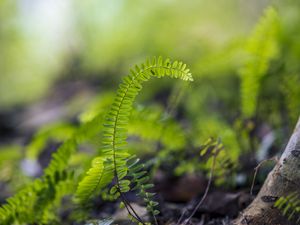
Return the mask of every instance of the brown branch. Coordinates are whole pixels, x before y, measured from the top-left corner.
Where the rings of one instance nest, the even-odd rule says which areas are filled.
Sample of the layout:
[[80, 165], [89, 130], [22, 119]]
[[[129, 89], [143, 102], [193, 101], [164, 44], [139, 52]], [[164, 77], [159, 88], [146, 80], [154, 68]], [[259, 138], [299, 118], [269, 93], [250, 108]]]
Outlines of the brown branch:
[[299, 168], [300, 162], [300, 117], [297, 124], [297, 125], [280, 159], [273, 169], [269, 174], [260, 191], [254, 200], [237, 219], [232, 222], [235, 225], [242, 225], [246, 224], [255, 225], [260, 225], [264, 224], [269, 225], [293, 225], [298, 224], [294, 221], [290, 221], [284, 216], [280, 210], [274, 207], [274, 204], [278, 198], [283, 197], [295, 192], [300, 194], [300, 172]]

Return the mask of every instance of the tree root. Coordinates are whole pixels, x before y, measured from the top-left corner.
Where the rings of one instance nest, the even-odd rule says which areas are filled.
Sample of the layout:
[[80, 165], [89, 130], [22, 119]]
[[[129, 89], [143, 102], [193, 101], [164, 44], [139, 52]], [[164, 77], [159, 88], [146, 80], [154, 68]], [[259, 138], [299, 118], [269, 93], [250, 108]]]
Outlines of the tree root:
[[282, 196], [286, 196], [292, 193], [296, 193], [300, 195], [300, 117], [293, 134], [290, 139], [279, 161], [269, 175], [259, 193], [249, 207], [244, 210], [236, 220], [232, 221], [232, 225], [300, 225], [293, 221], [289, 221], [287, 218], [283, 216], [281, 211], [274, 207], [274, 203]]

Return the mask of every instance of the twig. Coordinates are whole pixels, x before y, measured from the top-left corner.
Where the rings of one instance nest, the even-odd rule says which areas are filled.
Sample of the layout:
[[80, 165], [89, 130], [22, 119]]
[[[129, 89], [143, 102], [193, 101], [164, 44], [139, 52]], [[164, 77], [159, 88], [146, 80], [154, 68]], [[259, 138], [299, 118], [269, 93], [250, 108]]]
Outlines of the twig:
[[179, 225], [185, 214], [187, 210], [185, 209], [187, 208], [185, 208], [180, 217], [177, 223], [175, 224], [178, 225]]
[[[207, 186], [204, 194], [202, 198], [195, 208], [194, 209], [190, 216], [183, 222], [183, 225], [186, 225], [191, 219], [197, 211], [202, 204], [206, 198], [210, 188], [212, 182], [214, 170], [215, 167], [217, 154], [214, 154], [211, 168], [210, 173], [210, 174]], [[180, 223], [180, 221], [177, 222]]]
[[252, 182], [250, 191], [250, 195], [253, 195], [253, 191], [255, 183], [256, 178], [258, 173], [259, 168], [265, 163], [268, 161], [273, 161], [278, 162], [278, 158], [276, 156], [269, 159], [266, 159], [260, 162], [254, 169], [255, 173], [254, 171], [254, 176]]

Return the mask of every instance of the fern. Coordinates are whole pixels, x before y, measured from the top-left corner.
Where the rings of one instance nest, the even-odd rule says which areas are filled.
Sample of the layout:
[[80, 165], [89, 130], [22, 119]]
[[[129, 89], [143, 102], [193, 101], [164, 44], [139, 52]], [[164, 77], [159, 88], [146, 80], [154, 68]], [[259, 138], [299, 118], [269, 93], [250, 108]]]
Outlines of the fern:
[[[92, 165], [92, 166], [87, 173], [87, 175], [85, 179], [85, 183], [80, 183], [78, 187], [77, 193], [76, 193], [78, 198], [82, 199], [86, 199], [95, 191], [98, 186], [102, 187], [106, 185], [107, 184], [107, 180], [112, 180], [113, 178], [113, 170], [112, 163], [109, 161], [105, 161], [105, 157], [98, 157], [93, 160]], [[94, 179], [96, 177], [99, 179]]]
[[254, 115], [257, 105], [257, 100], [258, 94], [260, 90], [260, 84], [262, 79], [266, 74], [270, 64], [271, 60], [275, 59], [278, 55], [278, 40], [277, 40], [279, 32], [279, 19], [276, 11], [272, 8], [268, 8], [264, 15], [255, 28], [246, 45], [245, 51], [246, 51], [248, 57], [244, 65], [240, 71], [241, 81], [241, 94], [242, 114], [246, 117], [250, 117]]
[[276, 201], [275, 206], [276, 207], [279, 209], [280, 209], [284, 216], [285, 216], [290, 220], [296, 220], [297, 225], [300, 221], [300, 199], [298, 194], [297, 193], [293, 193], [285, 197], [281, 197]]
[[44, 215], [48, 210], [55, 200], [58, 192], [54, 192], [55, 196], [47, 195], [44, 197], [43, 202], [46, 207], [44, 208], [40, 207], [33, 209], [35, 203], [39, 201], [38, 197], [42, 192], [48, 193], [52, 191], [54, 186], [59, 185], [59, 183], [70, 182], [71, 177], [67, 176], [64, 180], [57, 179], [57, 174], [62, 174], [68, 166], [70, 158], [76, 151], [79, 144], [87, 140], [88, 140], [99, 132], [99, 126], [102, 122], [104, 117], [102, 112], [101, 112], [91, 120], [83, 124], [77, 129], [70, 138], [63, 143], [53, 155], [51, 160], [42, 177], [37, 179], [32, 183], [28, 185], [12, 197], [7, 199], [7, 203], [1, 206], [0, 211], [0, 218], [1, 224], [10, 224], [14, 221], [18, 221], [21, 223], [28, 223], [41, 220], [39, 211], [43, 211]]
[[[233, 165], [234, 164], [236, 163], [232, 161], [232, 159], [225, 155], [228, 153], [224, 151], [224, 147], [220, 140], [216, 140], [212, 138], [208, 138], [205, 143], [197, 148], [197, 150], [193, 149], [193, 150], [189, 152], [187, 150], [185, 153], [186, 155], [180, 157], [180, 160], [178, 160], [179, 156], [176, 156], [179, 163], [177, 167], [175, 169], [175, 173], [178, 177], [179, 176], [185, 173], [194, 173], [210, 169], [209, 164], [214, 156], [222, 157], [223, 160], [220, 160], [216, 161], [218, 162], [216, 166], [219, 166], [216, 168], [218, 171], [220, 166], [221, 167], [225, 169], [221, 172], [225, 172], [231, 168], [225, 164], [224, 160], [230, 161]], [[199, 157], [195, 157], [195, 151], [197, 156]]]
[[300, 83], [300, 76], [298, 75], [292, 74], [294, 75], [288, 75], [284, 76], [283, 82], [281, 86], [281, 89], [283, 93], [285, 98], [285, 102], [288, 112], [289, 118], [291, 122], [290, 124], [295, 124], [299, 116], [299, 112], [300, 104], [299, 100], [300, 96], [300, 91], [299, 87]]
[[[141, 68], [137, 67], [133, 70], [129, 76], [125, 78], [118, 91], [114, 102], [105, 120], [104, 127], [104, 146], [100, 156], [93, 161], [93, 164], [87, 175], [79, 185], [75, 196], [82, 200], [87, 199], [94, 191], [109, 184], [114, 176], [117, 180], [118, 193], [126, 192], [130, 189], [128, 180], [123, 179], [127, 174], [128, 170], [127, 165], [127, 159], [129, 155], [125, 147], [126, 143], [126, 127], [133, 102], [135, 97], [141, 89], [141, 84], [152, 76], [159, 77], [168, 76], [192, 81], [192, 77], [185, 64], [176, 61], [172, 64], [168, 59], [163, 61], [161, 57], [143, 63]], [[30, 184], [14, 196], [8, 199], [6, 204], [2, 205], [0, 209], [0, 218], [1, 224], [11, 224], [14, 220], [23, 223], [31, 223], [35, 221], [42, 221], [46, 223], [47, 217], [45, 215], [50, 209], [58, 195], [58, 192], [52, 192], [53, 195], [42, 195], [40, 194], [53, 191], [53, 187], [61, 183], [67, 182], [71, 179], [68, 175], [65, 179], [57, 179], [57, 174], [61, 174], [68, 166], [70, 158], [75, 152], [79, 144], [89, 139], [99, 132], [99, 125], [103, 120], [103, 113], [98, 113], [100, 114], [79, 127], [72, 136], [72, 137], [65, 141], [53, 155], [50, 164], [45, 170], [44, 175]], [[38, 196], [44, 196], [43, 201], [44, 208], [34, 206], [42, 200]], [[42, 209], [44, 213], [39, 213]]]
[[[152, 77], [161, 77], [168, 76], [174, 78], [179, 78], [183, 80], [192, 81], [192, 77], [188, 69], [186, 69], [186, 64], [176, 61], [171, 63], [169, 59], [163, 60], [162, 57], [155, 58], [151, 61], [149, 60], [140, 66], [136, 66], [134, 70], [131, 70], [129, 75], [123, 79], [123, 81], [120, 85], [113, 103], [105, 119], [103, 132], [104, 134], [102, 152], [98, 160], [102, 162], [98, 164], [94, 163], [88, 173], [79, 184], [76, 195], [80, 202], [85, 202], [90, 196], [89, 194], [101, 189], [108, 185], [113, 180], [110, 178], [114, 177], [116, 184], [111, 189], [111, 193], [117, 197], [123, 193], [129, 191], [131, 182], [125, 178], [128, 173], [128, 169], [127, 162], [130, 156], [126, 147], [127, 131], [127, 126], [133, 103], [135, 98], [142, 88], [143, 82], [147, 81]], [[107, 163], [112, 162], [112, 170], [106, 167], [111, 164]], [[151, 207], [152, 201], [145, 201], [149, 203], [148, 208]], [[135, 181], [140, 185], [140, 181]]]
[[[165, 119], [164, 114], [161, 107], [155, 106], [157, 107], [139, 107], [133, 110], [128, 128], [128, 135], [141, 138], [143, 142], [144, 141], [161, 142], [166, 148], [175, 149], [179, 149], [183, 148], [186, 144], [186, 138], [183, 131], [181, 126], [176, 121], [169, 118]], [[143, 121], [143, 123], [140, 122]]]
[[132, 190], [138, 190], [138, 195], [142, 197], [144, 200], [147, 206], [147, 210], [151, 213], [154, 219], [157, 214], [159, 214], [159, 211], [155, 208], [158, 204], [159, 203], [153, 200], [154, 193], [151, 193], [147, 190], [150, 189], [155, 185], [149, 183], [150, 177], [146, 175], [147, 173], [144, 169], [144, 164], [139, 164], [139, 159], [135, 158], [135, 155], [133, 158], [132, 156], [133, 162], [128, 164], [129, 172], [129, 177], [132, 177], [133, 182], [134, 181], [135, 185]]
[[[223, 184], [229, 181], [228, 176], [225, 176], [226, 173], [233, 175], [234, 168], [238, 166], [239, 162], [238, 157], [239, 157], [240, 149], [236, 133], [229, 124], [223, 121], [219, 118], [214, 116], [208, 116], [204, 119], [199, 119], [195, 125], [195, 129], [193, 132], [193, 145], [197, 147], [202, 145], [203, 142], [211, 137], [219, 137], [221, 140], [225, 150], [220, 152], [217, 161], [215, 168], [215, 179], [218, 184]], [[204, 160], [202, 156], [201, 162], [200, 169], [209, 169], [212, 162]], [[195, 163], [199, 164], [199, 160], [195, 159]], [[197, 166], [194, 167], [197, 168]]]
[[64, 195], [68, 193], [72, 192], [70, 188], [62, 188], [61, 184], [66, 182], [72, 180], [72, 173], [68, 173], [64, 171], [60, 173], [56, 172], [53, 177], [45, 176], [41, 179], [37, 179], [32, 183], [12, 197], [7, 200], [7, 204], [3, 205], [0, 209], [0, 218], [1, 224], [12, 224], [14, 220], [20, 223], [33, 223], [40, 220], [40, 224], [46, 224], [50, 209], [52, 209], [52, 202], [56, 201], [58, 195]]

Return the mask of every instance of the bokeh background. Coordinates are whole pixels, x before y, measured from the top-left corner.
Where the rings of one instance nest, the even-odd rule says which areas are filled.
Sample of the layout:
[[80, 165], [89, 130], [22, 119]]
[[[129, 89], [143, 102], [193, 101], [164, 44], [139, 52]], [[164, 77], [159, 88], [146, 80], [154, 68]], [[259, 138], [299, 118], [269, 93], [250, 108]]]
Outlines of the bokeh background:
[[[217, 2], [205, 1], [171, 1], [167, 0], [147, 1], [109, 1], [97, 0], [79, 1], [75, 0], [51, 1], [24, 0], [16, 1], [1, 0], [1, 55], [0, 106], [3, 111], [35, 102], [50, 94], [55, 84], [62, 84], [70, 80], [75, 80], [92, 83], [101, 89], [111, 82], [115, 85], [131, 66], [142, 61], [146, 58], [155, 55], [161, 55], [182, 60], [189, 64], [195, 76], [202, 76], [207, 73], [218, 73], [211, 70], [225, 70], [219, 66], [208, 65], [203, 66], [208, 57], [227, 48], [233, 48], [250, 33], [252, 28], [270, 1], [261, 1], [221, 0]], [[228, 70], [238, 63], [223, 56], [224, 66]]]

